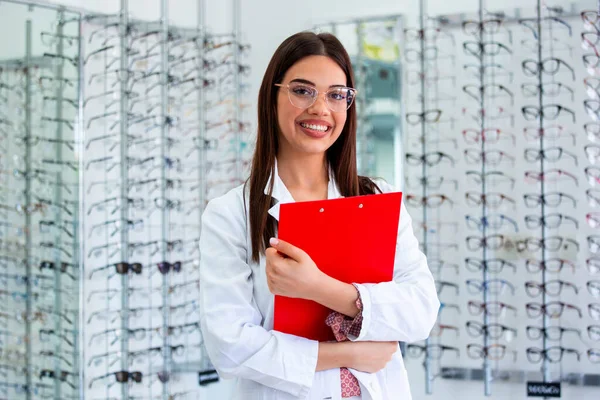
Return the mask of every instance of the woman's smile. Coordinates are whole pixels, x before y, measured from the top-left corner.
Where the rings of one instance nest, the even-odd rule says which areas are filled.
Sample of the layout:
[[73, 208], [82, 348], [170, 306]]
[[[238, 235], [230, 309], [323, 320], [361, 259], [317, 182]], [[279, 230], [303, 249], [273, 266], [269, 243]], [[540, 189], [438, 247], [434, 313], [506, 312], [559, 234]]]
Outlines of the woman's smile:
[[297, 126], [299, 126], [300, 130], [304, 133], [310, 137], [319, 139], [329, 134], [333, 127], [330, 123], [322, 120], [310, 119], [306, 119], [301, 121], [297, 122]]

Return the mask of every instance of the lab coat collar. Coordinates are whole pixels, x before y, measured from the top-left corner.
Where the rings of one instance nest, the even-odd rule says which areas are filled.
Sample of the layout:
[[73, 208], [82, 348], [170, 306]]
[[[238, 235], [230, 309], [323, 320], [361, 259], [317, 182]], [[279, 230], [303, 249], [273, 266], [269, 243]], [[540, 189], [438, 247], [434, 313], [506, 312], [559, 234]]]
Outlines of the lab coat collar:
[[[276, 202], [276, 204], [268, 210], [269, 214], [279, 221], [279, 214], [280, 204], [292, 203], [295, 202], [291, 194], [279, 176], [278, 171], [277, 158], [275, 162], [274, 174], [271, 175], [264, 190], [264, 194], [268, 195], [268, 190], [272, 179], [274, 179], [272, 197]], [[329, 166], [328, 199], [333, 199], [341, 197], [332, 169]]]

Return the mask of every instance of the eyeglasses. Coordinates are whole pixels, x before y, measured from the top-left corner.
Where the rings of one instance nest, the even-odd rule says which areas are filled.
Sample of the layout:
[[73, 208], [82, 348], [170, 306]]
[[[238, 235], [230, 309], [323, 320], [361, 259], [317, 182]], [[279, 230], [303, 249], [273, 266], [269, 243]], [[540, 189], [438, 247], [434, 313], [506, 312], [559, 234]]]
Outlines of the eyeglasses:
[[453, 325], [437, 324], [436, 324], [430, 333], [430, 336], [437, 337], [441, 336], [445, 331], [450, 330], [454, 331], [456, 336], [458, 337], [460, 332], [459, 327]]
[[600, 64], [600, 56], [595, 54], [587, 54], [582, 56], [583, 61], [584, 65], [587, 69], [588, 74], [593, 76], [596, 75], [600, 74], [600, 69], [598, 68]]
[[588, 305], [588, 311], [591, 318], [595, 320], [600, 320], [600, 303], [591, 303], [589, 304]]
[[600, 363], [600, 349], [588, 349], [586, 353], [587, 353], [588, 358], [591, 363]]
[[[503, 20], [501, 19], [491, 18], [493, 19], [489, 19], [481, 21], [471, 20], [467, 20], [462, 22], [462, 28], [465, 34], [477, 36], [483, 33], [491, 34], [498, 33], [503, 25]], [[511, 32], [507, 30], [507, 32]]]
[[598, 29], [598, 12], [596, 11], [590, 10], [586, 10], [581, 12], [581, 16], [582, 20], [584, 23], [584, 27], [589, 30]]
[[455, 190], [458, 188], [458, 181], [454, 179], [446, 179], [446, 177], [440, 176], [437, 177], [430, 176], [426, 177], [420, 178], [414, 182], [411, 179], [407, 178], [406, 183], [408, 187], [414, 187], [418, 185], [424, 186], [429, 189], [433, 189], [435, 190], [440, 189], [442, 185], [446, 184], [450, 184], [454, 186]]
[[[306, 109], [312, 106], [316, 101], [319, 95], [319, 91], [313, 86], [305, 83], [292, 81], [288, 84], [275, 84], [275, 86], [286, 88], [288, 92], [288, 97], [291, 104], [295, 107], [302, 109]], [[344, 112], [349, 109], [353, 102], [357, 93], [355, 89], [347, 87], [332, 87], [324, 93], [325, 102], [328, 108], [333, 112]]]
[[591, 235], [587, 237], [587, 241], [590, 252], [594, 253], [598, 253], [600, 250], [600, 236], [596, 235]]
[[564, 353], [574, 354], [579, 362], [580, 358], [580, 354], [577, 350], [573, 349], [566, 348], [558, 346], [554, 346], [544, 350], [537, 348], [531, 347], [526, 350], [528, 360], [532, 363], [538, 363], [545, 359], [551, 363], [557, 363], [561, 361]]
[[526, 331], [528, 338], [532, 340], [538, 340], [544, 337], [549, 340], [555, 341], [562, 340], [563, 334], [570, 332], [577, 334], [581, 339], [581, 331], [577, 329], [571, 328], [565, 328], [560, 326], [556, 326], [544, 328], [533, 326], [527, 326]]
[[600, 158], [600, 146], [589, 144], [583, 147], [586, 154], [586, 156], [589, 162], [596, 165], [596, 161]]
[[480, 81], [482, 76], [489, 76], [489, 75], [497, 77], [497, 78], [508, 77], [509, 82], [512, 82], [514, 77], [514, 73], [501, 64], [492, 62], [487, 62], [482, 65], [479, 63], [468, 63], [463, 65], [463, 69], [470, 72], [476, 78]]
[[589, 100], [584, 100], [584, 107], [588, 115], [595, 121], [599, 121], [600, 119], [600, 101], [596, 100], [591, 100], [587, 99]]
[[458, 251], [459, 247], [458, 243], [446, 242], [435, 242], [431, 243], [431, 242], [426, 244], [424, 243], [420, 243], [419, 246], [422, 252], [426, 253], [429, 251], [444, 251], [448, 249], [452, 249], [456, 251]]
[[505, 225], [511, 224], [515, 232], [518, 232], [518, 226], [517, 222], [513, 219], [503, 214], [491, 214], [480, 218], [476, 218], [469, 215], [465, 216], [466, 223], [468, 228], [472, 229], [476, 229], [482, 231], [486, 228], [492, 230], [500, 230]]
[[445, 195], [441, 194], [433, 194], [428, 196], [422, 197], [410, 194], [406, 196], [406, 203], [413, 207], [421, 207], [436, 208], [441, 206], [446, 203], [452, 207], [455, 203]]
[[537, 171], [527, 171], [524, 173], [526, 182], [531, 183], [540, 182], [543, 180], [547, 182], [555, 182], [567, 178], [571, 180], [578, 186], [578, 179], [572, 174], [566, 171], [559, 169], [550, 169], [545, 172], [541, 173]]
[[593, 189], [589, 189], [587, 190], [586, 191], [586, 197], [588, 201], [589, 206], [593, 208], [594, 208], [600, 205], [600, 191], [598, 190]]
[[580, 36], [581, 38], [581, 47], [585, 50], [593, 50], [596, 55], [600, 55], [598, 51], [597, 46], [600, 42], [600, 37], [598, 31], [593, 32], [582, 32]]
[[446, 287], [450, 287], [454, 289], [456, 295], [460, 294], [459, 293], [459, 286], [455, 283], [447, 281], [437, 280], [435, 281], [436, 289], [438, 295], [441, 293], [445, 286]]
[[427, 359], [440, 360], [446, 351], [451, 351], [456, 353], [456, 356], [459, 356], [459, 349], [455, 347], [451, 346], [439, 345], [434, 345], [422, 346], [414, 344], [409, 344], [407, 347], [407, 354], [412, 358], [420, 358], [424, 353]]
[[466, 176], [472, 179], [476, 184], [481, 185], [485, 181], [487, 185], [493, 185], [491, 186], [499, 185], [503, 183], [509, 183], [512, 189], [515, 184], [515, 179], [507, 175], [503, 172], [499, 171], [493, 171], [482, 173], [478, 171], [473, 171], [471, 170], [466, 172]]
[[575, 117], [575, 113], [570, 109], [561, 105], [555, 104], [544, 105], [541, 109], [537, 106], [525, 106], [521, 108], [522, 113], [525, 119], [529, 121], [533, 121], [538, 119], [541, 117], [548, 120], [553, 120], [558, 118], [561, 113], [565, 112], [570, 114], [574, 123], [576, 121]]
[[594, 341], [600, 341], [600, 325], [592, 325], [587, 327], [587, 330], [589, 338]]
[[516, 205], [516, 201], [513, 199], [501, 193], [486, 193], [486, 194], [475, 192], [470, 191], [465, 194], [466, 201], [469, 206], [479, 206], [483, 204], [491, 208], [497, 208], [501, 207], [504, 202], [512, 203], [513, 207]]
[[516, 243], [517, 252], [531, 251], [529, 252], [537, 251], [543, 248], [550, 251], [569, 250], [571, 246], [575, 247], [575, 251], [579, 251], [579, 243], [572, 239], [559, 236], [552, 236], [542, 239], [529, 237], [523, 240], [518, 240]]
[[590, 281], [589, 280], [586, 284], [588, 291], [592, 296], [597, 298], [600, 297], [600, 281], [594, 280]]
[[121, 262], [119, 263], [106, 265], [102, 267], [97, 268], [91, 271], [89, 275], [89, 279], [91, 279], [93, 275], [101, 271], [114, 267], [117, 274], [123, 275], [129, 273], [129, 271], [133, 272], [139, 275], [142, 271], [142, 263], [135, 263]]
[[487, 144], [495, 144], [500, 140], [504, 138], [513, 140], [512, 141], [514, 145], [516, 139], [514, 134], [508, 133], [496, 128], [488, 128], [481, 130], [471, 128], [463, 130], [462, 133], [464, 140], [467, 144], [479, 144], [480, 142], [484, 142]]
[[531, 59], [522, 61], [522, 67], [524, 74], [530, 77], [534, 77], [537, 76], [540, 70], [544, 73], [549, 75], [553, 75], [557, 74], [560, 69], [561, 65], [568, 69], [571, 72], [573, 80], [575, 80], [575, 73], [572, 67], [562, 60], [557, 58], [546, 58], [540, 62]]
[[521, 90], [524, 97], [538, 97], [541, 91], [543, 96], [552, 97], [556, 97], [560, 95], [563, 90], [571, 94], [571, 99], [574, 100], [574, 90], [570, 87], [566, 85], [559, 82], [547, 82], [542, 85], [530, 83], [525, 83], [521, 84]]
[[488, 259], [484, 260], [472, 258], [465, 258], [465, 265], [467, 269], [472, 272], [479, 272], [485, 270], [491, 273], [499, 273], [503, 271], [505, 267], [512, 268], [514, 273], [516, 273], [516, 265], [505, 260], [501, 259]]
[[584, 172], [588, 181], [590, 185], [595, 186], [595, 185], [600, 183], [600, 168], [593, 166], [592, 166], [584, 168]]
[[462, 43], [464, 51], [468, 56], [469, 55], [479, 58], [483, 55], [487, 55], [496, 56], [501, 55], [503, 52], [507, 54], [512, 54], [512, 51], [505, 45], [499, 42], [490, 41], [488, 42], [466, 41]]
[[495, 166], [505, 161], [511, 162], [514, 166], [515, 161], [514, 157], [502, 151], [498, 150], [479, 151], [472, 149], [465, 149], [464, 152], [464, 156], [467, 163], [472, 164], [478, 164], [483, 162], [487, 165]]
[[595, 257], [591, 257], [586, 260], [586, 266], [590, 274], [594, 275], [600, 272], [600, 259]]
[[493, 250], [497, 250], [504, 249], [508, 250], [514, 248], [514, 243], [507, 237], [503, 235], [496, 234], [494, 235], [490, 235], [485, 237], [469, 236], [466, 239], [467, 249], [471, 251], [476, 251], [484, 247]]
[[[538, 38], [538, 27], [537, 29], [538, 19], [536, 18], [525, 18], [518, 21], [522, 26], [529, 29], [532, 33], [537, 40]], [[555, 22], [566, 28], [569, 36], [572, 36], [572, 29], [570, 25], [565, 21], [554, 16], [541, 17], [541, 21], [546, 21]]]
[[456, 160], [446, 153], [437, 151], [433, 152], [426, 153], [422, 155], [418, 155], [414, 153], [406, 153], [406, 160], [408, 164], [414, 166], [418, 166], [422, 164], [425, 164], [429, 166], [433, 166], [438, 164], [445, 160], [449, 161], [453, 166]]
[[531, 273], [537, 273], [543, 270], [552, 273], [560, 273], [565, 266], [570, 267], [575, 274], [575, 264], [571, 261], [558, 258], [551, 258], [544, 261], [540, 261], [532, 259], [528, 259], [526, 262], [526, 266], [527, 270]]
[[557, 318], [561, 317], [564, 310], [569, 309], [575, 311], [579, 316], [579, 318], [582, 318], [582, 313], [580, 308], [574, 305], [556, 301], [557, 302], [550, 302], [545, 304], [537, 303], [527, 303], [526, 306], [527, 313], [530, 318], [535, 318], [544, 315], [548, 316], [550, 318]]
[[456, 139], [447, 137], [440, 137], [438, 132], [430, 131], [427, 136], [420, 135], [414, 138], [415, 140], [413, 146], [416, 147], [420, 145], [424, 144], [428, 146], [441, 146], [445, 143], [450, 143], [455, 149], [459, 147]]
[[542, 204], [548, 207], [557, 207], [561, 205], [564, 199], [569, 199], [573, 203], [573, 207], [576, 207], [577, 203], [574, 197], [561, 192], [553, 192], [542, 195], [536, 194], [526, 194], [523, 196], [526, 207], [530, 208], [534, 208]]
[[442, 231], [448, 226], [454, 233], [458, 233], [458, 222], [453, 222], [433, 221], [430, 223], [419, 223], [415, 224], [414, 229], [414, 233], [425, 231], [433, 233], [438, 233]]
[[[138, 371], [128, 372], [130, 371], [118, 371], [114, 372], [100, 376], [92, 378], [89, 384], [90, 389], [93, 387], [94, 383], [100, 380], [105, 380], [105, 379], [114, 375], [117, 383], [125, 383], [131, 380], [132, 382], [141, 383], [142, 379], [142, 373]], [[115, 383], [112, 383], [107, 386], [111, 386]]]
[[467, 333], [473, 337], [485, 336], [491, 339], [496, 340], [501, 338], [504, 336], [508, 341], [512, 340], [512, 338], [517, 336], [517, 330], [498, 323], [493, 323], [485, 325], [476, 321], [468, 321], [466, 324]]
[[529, 229], [534, 229], [538, 228], [542, 226], [553, 229], [560, 227], [564, 222], [569, 222], [573, 224], [577, 230], [579, 226], [578, 221], [571, 217], [563, 214], [554, 213], [542, 216], [534, 215], [525, 215], [525, 223]]
[[512, 306], [502, 302], [487, 302], [485, 303], [473, 301], [469, 301], [468, 306], [469, 312], [473, 315], [478, 315], [484, 313], [489, 316], [500, 316], [506, 308], [507, 309], [513, 311], [516, 316], [518, 310]]
[[[493, 344], [485, 347], [477, 344], [467, 344], [467, 353], [470, 358], [475, 359], [482, 359], [486, 358], [492, 360], [500, 360], [504, 359], [507, 349], [506, 345], [498, 344]], [[516, 358], [516, 352], [513, 352], [514, 357]]]
[[600, 99], [600, 80], [599, 78], [587, 77], [588, 78], [584, 78], [584, 85], [586, 89], [586, 92], [588, 96], [589, 97], [595, 100], [596, 100]]
[[539, 140], [542, 137], [546, 139], [555, 140], [559, 140], [564, 137], [570, 136], [574, 146], [576, 143], [576, 137], [574, 133], [566, 134], [563, 126], [559, 125], [552, 125], [544, 128], [530, 127], [525, 127], [523, 131], [525, 138], [529, 141]]
[[532, 281], [528, 281], [525, 283], [525, 287], [527, 294], [531, 297], [536, 297], [544, 293], [550, 296], [558, 296], [561, 294], [564, 287], [568, 287], [572, 289], [576, 295], [579, 291], [575, 284], [561, 280], [551, 280], [544, 283], [540, 283]]
[[449, 263], [439, 259], [429, 259], [427, 265], [428, 263], [429, 269], [433, 272], [438, 273], [445, 269], [454, 268], [457, 275], [458, 273], [459, 275], [459, 264]]
[[407, 61], [412, 62], [416, 62], [421, 60], [421, 58], [427, 61], [437, 60], [448, 59], [454, 60], [455, 56], [447, 53], [446, 54], [439, 52], [439, 47], [435, 46], [429, 46], [425, 48], [423, 52], [415, 49], [409, 49], [405, 50], [405, 56]]
[[467, 288], [470, 293], [476, 295], [484, 292], [488, 292], [489, 294], [496, 295], [502, 294], [507, 287], [510, 291], [511, 295], [515, 295], [515, 287], [511, 283], [506, 280], [502, 279], [491, 279], [484, 281], [473, 279], [467, 279], [466, 284]]
[[434, 123], [439, 122], [442, 112], [439, 108], [434, 110], [427, 110], [423, 112], [419, 113], [413, 112], [406, 114], [406, 119], [409, 124], [413, 125], [417, 125], [422, 122], [429, 123]]
[[404, 29], [405, 36], [407, 41], [428, 40], [436, 41], [442, 36], [446, 37], [454, 42], [454, 38], [451, 33], [440, 28], [432, 27], [433, 28], [417, 29], [412, 29], [410, 28]]
[[485, 97], [493, 98], [510, 97], [512, 105], [514, 101], [514, 93], [505, 86], [501, 84], [486, 84], [482, 86], [474, 85], [472, 84], [463, 86], [462, 89], [465, 93], [474, 99], [480, 102]]
[[448, 309], [454, 309], [458, 315], [459, 313], [460, 315], [460, 309], [458, 305], [444, 302], [442, 302], [441, 301], [440, 306], [438, 313], [441, 313], [443, 310]]
[[591, 228], [596, 229], [600, 227], [600, 213], [594, 212], [596, 213], [590, 213], [586, 214], [586, 221]]
[[538, 161], [542, 159], [552, 162], [556, 162], [560, 160], [563, 155], [567, 156], [574, 160], [575, 165], [578, 165], [577, 158], [574, 154], [567, 151], [561, 147], [552, 147], [541, 150], [539, 149], [526, 149], [524, 153], [525, 160], [529, 162], [534, 162]]
[[480, 125], [484, 120], [495, 121], [506, 119], [510, 119], [510, 125], [514, 127], [514, 115], [510, 112], [511, 110], [503, 107], [497, 106], [489, 106], [486, 108], [482, 108], [471, 110], [465, 107], [462, 108], [462, 112], [464, 115], [468, 115]]

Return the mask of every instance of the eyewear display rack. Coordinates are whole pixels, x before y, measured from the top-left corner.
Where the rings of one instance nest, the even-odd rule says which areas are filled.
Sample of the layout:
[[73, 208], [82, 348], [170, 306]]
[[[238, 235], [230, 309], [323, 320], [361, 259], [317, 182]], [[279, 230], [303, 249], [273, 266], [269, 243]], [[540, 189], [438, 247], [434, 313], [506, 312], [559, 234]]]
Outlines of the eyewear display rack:
[[[494, 215], [490, 214], [489, 209], [498, 209], [500, 205], [492, 200], [501, 196], [488, 188], [489, 180], [500, 171], [489, 171], [488, 166], [488, 155], [505, 154], [501, 151], [495, 150], [491, 136], [495, 118], [488, 115], [496, 112], [491, 109], [506, 110], [508, 115], [502, 115], [503, 111], [498, 112], [498, 119], [508, 118], [511, 122], [505, 125], [509, 129], [514, 127], [512, 109], [514, 99], [511, 94], [508, 102], [503, 99], [503, 94], [510, 93], [507, 88], [511, 86], [512, 76], [498, 77], [496, 68], [490, 66], [510, 65], [512, 57], [512, 33], [505, 25], [503, 13], [494, 14], [484, 13], [484, 5], [480, 1], [478, 19], [462, 23], [462, 28], [471, 40], [463, 41], [463, 47], [478, 68], [478, 78], [472, 86], [464, 86], [468, 90], [463, 90], [477, 105], [474, 121], [477, 125], [465, 132], [477, 132], [474, 148], [465, 150], [465, 154], [476, 153], [480, 163], [480, 170], [469, 172], [480, 175], [480, 192], [466, 192], [464, 198], [470, 197], [482, 207], [480, 216], [475, 215], [475, 223], [478, 227], [481, 235], [480, 243], [481, 251], [480, 273], [483, 289], [480, 303], [473, 301], [468, 304], [481, 304], [483, 310], [481, 324], [483, 332], [481, 345], [471, 344], [467, 346], [467, 353], [479, 353], [483, 361], [482, 369], [485, 395], [491, 396], [491, 383], [494, 378], [492, 368], [493, 360], [497, 358], [495, 352], [501, 354], [508, 352], [505, 345], [494, 343], [498, 338], [491, 338], [488, 332], [491, 326], [500, 326], [500, 316], [491, 310], [503, 298], [485, 287], [486, 283], [500, 279], [498, 274], [514, 264], [503, 263], [503, 268], [494, 269], [494, 263], [500, 260], [491, 258], [488, 254], [496, 255], [491, 243], [501, 237], [496, 233], [501, 227], [490, 227]], [[506, 43], [506, 47], [499, 47], [499, 51], [489, 50], [496, 43]], [[466, 248], [470, 247], [471, 235], [466, 240]], [[510, 249], [510, 245], [506, 242], [501, 246]], [[478, 321], [469, 321], [468, 324], [476, 325]], [[464, 263], [472, 263], [474, 259], [470, 259]], [[514, 190], [514, 179], [511, 186]], [[516, 224], [514, 230], [519, 231]]]
[[[421, 189], [421, 195], [408, 193], [405, 197], [408, 208], [424, 208], [411, 215], [422, 215], [423, 221], [413, 220], [415, 233], [419, 235], [433, 273], [442, 304], [438, 323], [424, 346], [407, 345], [407, 358], [424, 356], [425, 392], [431, 395], [436, 378], [483, 381], [484, 394], [491, 397], [493, 385], [523, 383], [527, 381], [562, 382], [569, 386], [600, 386], [600, 376], [597, 372], [599, 331], [596, 322], [599, 318], [597, 265], [598, 240], [580, 227], [577, 203], [585, 198], [596, 205], [593, 189], [583, 192], [578, 183], [577, 160], [586, 157], [594, 164], [600, 151], [589, 145], [583, 150], [576, 146], [576, 114], [581, 111], [559, 103], [562, 98], [572, 102], [581, 97], [581, 89], [573, 85], [577, 74], [570, 65], [575, 55], [571, 27], [576, 25], [584, 6], [555, 7], [538, 2], [535, 9], [492, 13], [480, 1], [478, 15], [426, 16], [425, 2], [421, 2], [420, 28], [404, 30], [407, 45], [419, 39], [419, 48], [406, 47], [405, 56], [409, 85], [412, 80], [410, 67], [418, 64], [420, 68], [416, 75], [421, 87], [420, 110], [408, 110], [407, 123], [420, 129], [420, 153], [406, 153], [406, 183], [409, 191], [416, 187]], [[597, 65], [597, 12], [585, 28], [593, 34], [583, 37], [584, 49], [593, 50], [584, 60], [588, 71], [597, 71], [591, 64]], [[445, 61], [455, 53], [449, 44], [430, 43], [455, 36], [463, 38], [462, 53], [455, 72]], [[457, 296], [464, 289], [479, 299], [468, 298], [464, 305], [447, 303], [449, 289], [453, 288]], [[458, 109], [452, 87], [441, 82], [455, 79], [465, 96]], [[584, 173], [592, 185], [600, 183], [595, 167], [587, 167]], [[464, 210], [467, 231], [448, 220]], [[453, 201], [451, 188], [465, 185], [464, 201]], [[584, 109], [598, 122], [600, 107], [588, 101]], [[436, 175], [442, 165], [453, 168], [453, 176], [460, 176], [466, 167], [465, 177], [454, 183], [450, 178], [449, 169]], [[590, 141], [598, 140], [596, 122], [585, 126]], [[455, 325], [445, 324], [449, 308], [456, 309]], [[443, 280], [455, 268], [460, 279], [467, 272], [467, 280]], [[468, 146], [455, 157], [456, 141], [461, 139]], [[584, 221], [592, 228], [598, 218], [589, 212]], [[597, 85], [589, 79], [585, 81], [588, 92], [596, 93]], [[482, 318], [463, 321], [465, 313], [459, 311], [466, 305], [467, 313]], [[453, 231], [455, 241], [445, 242], [440, 238]], [[437, 343], [442, 339], [459, 343], [458, 347]], [[579, 244], [588, 240], [588, 253], [579, 250]], [[461, 115], [457, 131], [453, 125], [453, 115]], [[447, 366], [437, 367], [435, 360], [443, 360]], [[409, 128], [407, 142], [415, 141]], [[464, 233], [466, 240], [464, 246], [459, 242]], [[442, 69], [447, 75], [434, 77]], [[480, 209], [480, 215], [473, 215], [473, 209]], [[408, 96], [407, 104], [417, 104]], [[482, 259], [471, 257], [477, 251]], [[523, 163], [537, 164], [535, 169]], [[523, 202], [517, 200], [522, 190]]]
[[[79, 13], [0, 1], [0, 15], [20, 15], [23, 19], [10, 21], [17, 31], [10, 33], [22, 37], [13, 48], [17, 58], [0, 60], [0, 175], [0, 303], [0, 398], [21, 399], [51, 398], [62, 399], [79, 398], [80, 345], [79, 338], [79, 293], [80, 273], [79, 240], [78, 165], [75, 122], [77, 117], [79, 68], [75, 65], [63, 65], [43, 56], [40, 52], [67, 54], [74, 59], [79, 59], [78, 24], [68, 24], [79, 19]], [[64, 79], [69, 74], [73, 80]]]
[[239, 22], [239, 1], [234, 4], [234, 33], [210, 34], [205, 30], [205, 1], [198, 2], [198, 29], [187, 29], [170, 26], [168, 0], [162, 0], [160, 23], [133, 21], [128, 16], [129, 2], [123, 0], [119, 16], [87, 15], [84, 21], [88, 49], [85, 60], [86, 92], [85, 98], [87, 171], [86, 194], [94, 203], [87, 202], [86, 296], [86, 336], [90, 350], [87, 359], [86, 396], [113, 396], [117, 384], [121, 399], [142, 396], [148, 398], [199, 398], [198, 381], [204, 386], [219, 379], [205, 354], [199, 325], [198, 290], [199, 233], [202, 211], [209, 200], [242, 183], [249, 156], [249, 146], [243, 135], [248, 132], [248, 123], [242, 120], [241, 79], [250, 69], [241, 62], [250, 47], [240, 42]]
[[[405, 204], [420, 210], [413, 212], [413, 216], [420, 216], [413, 220], [414, 233], [419, 237], [421, 248], [428, 256], [430, 267], [436, 279], [442, 304], [439, 319], [447, 319], [461, 310], [453, 301], [459, 296], [458, 287], [454, 285], [450, 294], [440, 286], [445, 271], [455, 270], [458, 275], [458, 265], [447, 255], [459, 251], [457, 246], [442, 239], [445, 232], [457, 232], [458, 223], [448, 211], [452, 209], [455, 203], [454, 194], [440, 195], [435, 192], [443, 187], [458, 190], [458, 181], [450, 178], [444, 169], [454, 167], [458, 142], [447, 133], [455, 127], [454, 113], [450, 109], [456, 106], [456, 77], [452, 75], [456, 61], [454, 54], [456, 47], [455, 37], [448, 31], [445, 20], [428, 18], [424, 10], [424, 2], [420, 2], [419, 27], [404, 29], [406, 47], [404, 54], [407, 67], [406, 79], [408, 83], [406, 120], [407, 124], [405, 177], [406, 176]], [[455, 350], [458, 356], [459, 350], [442, 344], [440, 334], [433, 333], [423, 344], [407, 344], [405, 355], [413, 358], [424, 356], [425, 390], [428, 394], [433, 393], [433, 384], [442, 354], [447, 350]], [[443, 160], [439, 157], [443, 148], [447, 156]], [[413, 87], [418, 88], [416, 97], [410, 92]], [[436, 211], [430, 209], [433, 204], [440, 206]], [[439, 324], [438, 329], [444, 329], [445, 324]]]
[[169, 25], [169, 1], [160, 0], [160, 19], [157, 23], [131, 19], [128, 0], [122, 0], [119, 15], [100, 15], [39, 2], [1, 1], [0, 7], [8, 19], [23, 14], [25, 58], [3, 62], [0, 74], [0, 127], [2, 131], [2, 217], [1, 292], [4, 306], [0, 317], [8, 322], [0, 331], [0, 398], [53, 398], [194, 399], [203, 397], [198, 388], [219, 380], [206, 355], [200, 333], [198, 307], [198, 243], [202, 211], [209, 200], [240, 184], [249, 163], [249, 123], [244, 121], [244, 77], [250, 69], [243, 63], [250, 47], [241, 42], [239, 1], [233, 1], [232, 32], [208, 33], [204, 0], [197, 1], [197, 29]]

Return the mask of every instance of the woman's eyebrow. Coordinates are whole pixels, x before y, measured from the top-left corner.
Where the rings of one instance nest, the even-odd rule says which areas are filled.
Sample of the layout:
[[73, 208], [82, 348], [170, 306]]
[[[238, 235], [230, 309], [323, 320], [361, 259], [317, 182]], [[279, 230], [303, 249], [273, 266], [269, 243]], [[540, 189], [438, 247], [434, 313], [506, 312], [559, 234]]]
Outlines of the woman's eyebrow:
[[[316, 86], [316, 84], [308, 80], [300, 78], [296, 78], [292, 80], [291, 79], [290, 83], [295, 82], [301, 83], [313, 86]], [[340, 87], [347, 87], [344, 85], [340, 84], [336, 84], [334, 85], [330, 85], [329, 88]]]

